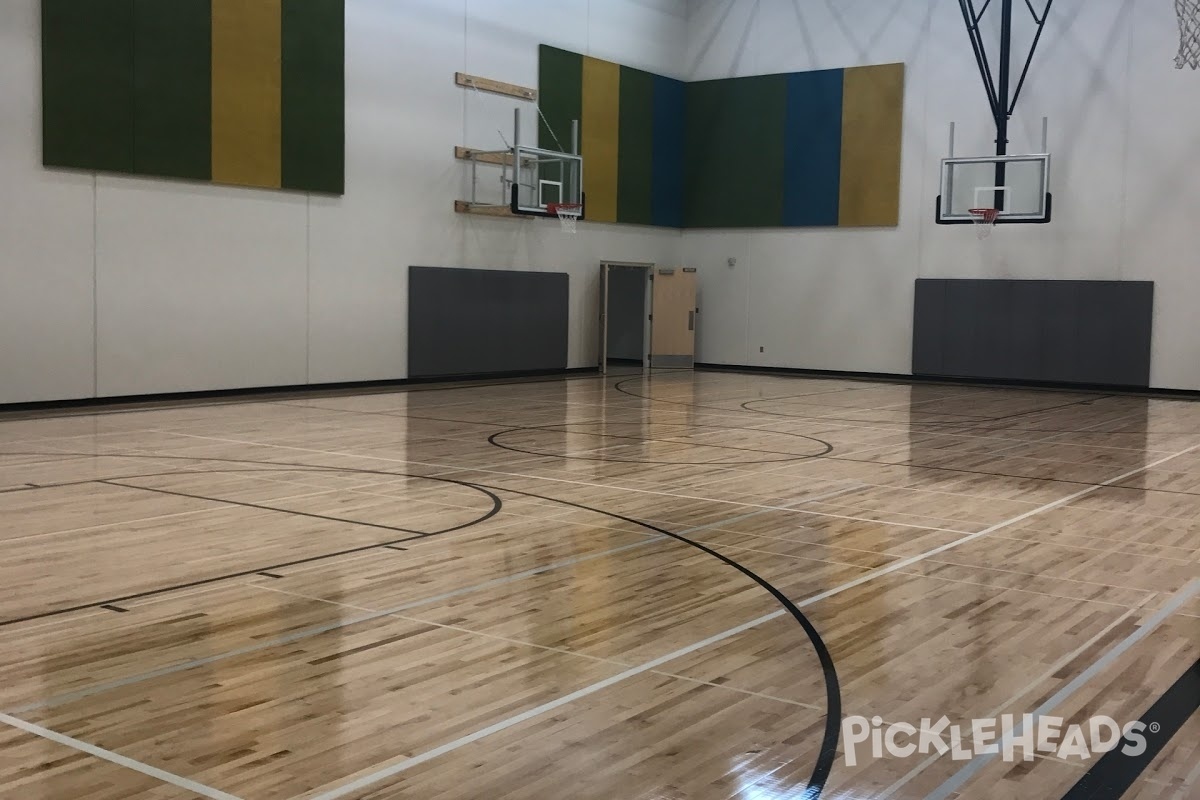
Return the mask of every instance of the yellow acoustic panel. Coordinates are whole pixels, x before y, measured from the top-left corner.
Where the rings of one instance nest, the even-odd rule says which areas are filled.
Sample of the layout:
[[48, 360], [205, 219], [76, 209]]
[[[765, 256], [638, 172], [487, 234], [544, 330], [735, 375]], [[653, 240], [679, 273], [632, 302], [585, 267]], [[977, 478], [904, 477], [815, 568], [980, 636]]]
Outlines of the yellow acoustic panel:
[[899, 221], [904, 80], [904, 64], [848, 68], [844, 71], [839, 226], [897, 226]]
[[620, 82], [620, 68], [618, 64], [584, 56], [582, 68], [582, 93], [581, 150], [584, 160], [583, 168], [586, 218], [591, 221], [616, 222], [618, 202], [618, 169]]
[[281, 0], [212, 0], [212, 178], [214, 182], [276, 188], [281, 186]]

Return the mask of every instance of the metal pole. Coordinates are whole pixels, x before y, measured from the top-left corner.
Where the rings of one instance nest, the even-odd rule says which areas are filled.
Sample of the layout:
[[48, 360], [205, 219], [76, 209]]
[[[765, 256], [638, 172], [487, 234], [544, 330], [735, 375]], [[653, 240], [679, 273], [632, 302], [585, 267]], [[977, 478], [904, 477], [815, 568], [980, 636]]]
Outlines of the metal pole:
[[1048, 116], [1044, 116], [1042, 122], [1042, 145], [1040, 153], [1049, 153], [1048, 142]]
[[579, 120], [572, 120], [571, 127], [571, 154], [578, 155], [579, 153]]
[[949, 158], [953, 158], [955, 153], [955, 142], [956, 124], [953, 120], [950, 124], [949, 141]]
[[[1010, 100], [1013, 0], [1002, 0], [1000, 56], [998, 75], [996, 118], [996, 156], [1007, 156]], [[1000, 162], [996, 164], [995, 186], [1006, 186], [1006, 163]], [[1002, 207], [997, 203], [996, 208]]]

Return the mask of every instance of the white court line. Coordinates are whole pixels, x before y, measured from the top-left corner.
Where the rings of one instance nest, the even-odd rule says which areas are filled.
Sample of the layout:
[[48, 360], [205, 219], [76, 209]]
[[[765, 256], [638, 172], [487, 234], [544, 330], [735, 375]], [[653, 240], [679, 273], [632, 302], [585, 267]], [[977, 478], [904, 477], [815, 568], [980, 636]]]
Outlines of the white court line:
[[[436, 595], [408, 602], [395, 607], [300, 630], [287, 635], [261, 641], [251, 645], [91, 686], [9, 709], [13, 713], [22, 713], [72, 702], [100, 693], [236, 657], [291, 643], [352, 625], [372, 621], [407, 610], [453, 598], [468, 593], [498, 586], [560, 568], [665, 540], [664, 536], [659, 535], [605, 551], [567, 559]], [[247, 587], [256, 584], [240, 584]]]
[[354, 780], [322, 793], [305, 795], [306, 800], [334, 800], [462, 747], [636, 676], [652, 670], [668, 662], [727, 639], [788, 613], [785, 609], [781, 609], [644, 663], [603, 680], [503, 720], [436, 748], [397, 762], [388, 767], [365, 774]]
[[82, 752], [186, 790], [200, 796], [214, 800], [241, 800], [235, 796], [118, 754], [0, 712], [0, 722], [31, 734]]
[[1012, 526], [1032, 517], [1061, 507], [1090, 494], [1153, 468], [1165, 462], [1200, 449], [1200, 443], [1179, 452], [1117, 476], [1102, 483], [1087, 487], [1063, 498], [1036, 508], [967, 536], [932, 549], [926, 552], [880, 568], [849, 583], [827, 591], [814, 597], [812, 601], [824, 599], [885, 574], [891, 573], [941, 553], [995, 532]]
[[[448, 471], [434, 476], [472, 472], [603, 489], [610, 491], [632, 492], [660, 496], [757, 508], [783, 510], [783, 507], [724, 499], [709, 498], [671, 492], [621, 486], [499, 470], [481, 466], [451, 465], [374, 455], [358, 454], [207, 436], [177, 432], [164, 432], [170, 435], [251, 446], [266, 447], [330, 456], [344, 457], [433, 468]], [[814, 516], [968, 535], [978, 535], [971, 531], [815, 511], [803, 511]], [[1169, 455], [1158, 460], [1134, 469], [1118, 477], [1102, 483], [1090, 485], [1063, 501], [1068, 503], [1101, 488], [1107, 488], [1134, 475], [1191, 452], [1200, 445]], [[879, 462], [862, 462], [884, 468], [923, 469], [917, 465]], [[678, 466], [711, 467], [719, 464], [682, 464]], [[222, 460], [213, 458], [194, 457], [198, 460]], [[1042, 509], [1033, 509], [1031, 513], [1041, 513]], [[1024, 478], [1028, 480], [1046, 480], [1037, 478]], [[1174, 516], [1162, 519], [1182, 519]], [[342, 467], [352, 471], [355, 467]], [[1105, 512], [1110, 513], [1133, 513], [1129, 512]]]
[[[1106, 653], [1031, 713], [1035, 719], [1048, 713], [1068, 698], [1084, 684], [1115, 662], [1120, 656], [1153, 631], [1193, 597], [1200, 593], [1200, 578], [1192, 580], [1161, 609], [1136, 630]], [[977, 755], [954, 775], [943, 783], [927, 796], [926, 800], [944, 800], [973, 778], [994, 759], [990, 754]], [[1001, 740], [1001, 752], [1004, 744], [1021, 735], [1024, 728], [1023, 722]]]
[[[724, 640], [787, 614], [786, 610], [780, 609], [643, 664], [599, 682], [538, 706], [416, 756], [405, 758], [320, 794], [305, 795], [306, 800], [334, 800], [405, 771], [413, 767], [538, 716], [708, 646]], [[1104, 483], [1089, 487], [980, 531], [913, 557], [873, 570], [855, 579], [796, 603], [796, 608], [803, 608], [943, 552], [1020, 522], [1033, 516], [1054, 509], [1170, 460], [1200, 449], [1198, 444], [1184, 450], [1110, 479]], [[1200, 590], [1200, 579], [1193, 582]]]
[[[1069, 664], [1144, 606], [1154, 595], [1149, 595], [1133, 607], [1128, 609], [1088, 640], [1057, 661], [1041, 675], [1028, 683], [1026, 687], [988, 713], [982, 718], [995, 718], [1021, 698], [1051, 678], [1060, 670]], [[943, 754], [935, 752], [878, 795], [876, 800], [886, 800], [940, 759]]]
[[[344, 457], [433, 468], [448, 471], [440, 474], [472, 472], [603, 489], [610, 491], [630, 492], [698, 501], [772, 510], [790, 510], [785, 506], [776, 506], [643, 489], [498, 470], [480, 466], [450, 465], [373, 455], [355, 454], [316, 449], [173, 432], [166, 432], [170, 435], [251, 446], [266, 447], [330, 456]], [[890, 525], [909, 528], [969, 535], [968, 531], [812, 511], [803, 511], [814, 516]], [[721, 468], [720, 464], [701, 463], [670, 465], [676, 466], [708, 468], [713, 467]], [[198, 460], [220, 461], [220, 458], [192, 457]], [[355, 467], [324, 467], [352, 471]], [[530, 461], [562, 457], [556, 456], [544, 456]], [[904, 466], [896, 465], [880, 464], [880, 466]], [[496, 487], [502, 490], [509, 487]]]
[[[331, 623], [302, 629], [287, 635], [261, 641], [244, 647], [191, 660], [98, 684], [11, 708], [10, 712], [19, 714], [73, 702], [90, 696], [217, 662], [305, 639], [345, 627], [375, 620], [477, 591], [492, 588], [566, 567], [652, 544], [670, 540], [665, 534], [639, 533], [647, 537], [643, 540], [591, 554], [573, 557], [461, 588]], [[679, 533], [684, 535], [729, 525], [776, 509], [763, 509], [685, 530]], [[790, 505], [799, 505], [858, 488], [852, 485], [833, 492], [799, 500]], [[244, 582], [243, 586], [272, 589]]]

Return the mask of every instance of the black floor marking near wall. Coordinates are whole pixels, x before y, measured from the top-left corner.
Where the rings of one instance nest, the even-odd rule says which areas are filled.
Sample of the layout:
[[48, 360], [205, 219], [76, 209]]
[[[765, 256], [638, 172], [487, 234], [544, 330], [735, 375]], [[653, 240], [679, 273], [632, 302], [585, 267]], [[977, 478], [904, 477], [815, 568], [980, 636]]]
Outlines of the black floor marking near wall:
[[[358, 382], [347, 384], [316, 384], [293, 387], [289, 386], [127, 396], [90, 398], [64, 401], [36, 401], [29, 403], [0, 404], [0, 420], [50, 419], [139, 413], [180, 408], [197, 408], [294, 402], [326, 397], [348, 397], [365, 395], [418, 393], [492, 387], [605, 379], [596, 366], [558, 370], [552, 377], [540, 377], [536, 374], [516, 377], [511, 380], [475, 379], [469, 376], [437, 381], [410, 379]], [[63, 407], [71, 410], [53, 413]], [[208, 403], [214, 396], [222, 399]]]
[[1200, 660], [1197, 660], [1139, 719], [1145, 727], [1142, 734], [1146, 739], [1146, 749], [1142, 754], [1133, 756], [1123, 754], [1121, 747], [1104, 754], [1064, 796], [1062, 800], [1119, 800], [1167, 745], [1178, 731], [1200, 707]]

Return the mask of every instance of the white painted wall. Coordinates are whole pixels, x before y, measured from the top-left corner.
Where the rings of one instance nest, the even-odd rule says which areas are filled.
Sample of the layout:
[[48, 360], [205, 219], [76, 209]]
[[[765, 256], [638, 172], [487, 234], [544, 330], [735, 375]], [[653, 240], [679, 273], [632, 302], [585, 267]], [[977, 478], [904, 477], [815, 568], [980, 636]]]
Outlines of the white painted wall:
[[[1058, 0], [1014, 128], [1013, 150], [1035, 149], [1042, 114], [1052, 117], [1054, 224], [1001, 227], [982, 249], [969, 228], [935, 226], [931, 217], [948, 122], [959, 122], [959, 153], [990, 151], [986, 108], [955, 0], [347, 0], [347, 192], [336, 198], [42, 169], [40, 163], [38, 0], [0, 2], [0, 337], [0, 403], [248, 386], [405, 378], [407, 268], [410, 264], [566, 271], [571, 274], [570, 366], [591, 365], [595, 358], [596, 266], [601, 259], [688, 263], [700, 269], [699, 360], [722, 363], [907, 373], [910, 367], [912, 285], [916, 277], [1144, 278], [1158, 283], [1153, 384], [1200, 390], [1200, 339], [1193, 321], [1199, 300], [1200, 184], [1193, 165], [1200, 163], [1200, 75], [1171, 68], [1178, 39], [1170, 0]], [[514, 102], [454, 87], [456, 69], [535, 86], [538, 44], [544, 42], [682, 78], [697, 79], [900, 61], [908, 64], [901, 223], [897, 229], [670, 232], [648, 228], [587, 224], [567, 238], [550, 222], [494, 220], [452, 214], [452, 201], [467, 192], [466, 169], [450, 156], [455, 144], [493, 148], [509, 133]], [[523, 135], [532, 141], [536, 122], [529, 106]]]
[[[982, 247], [968, 227], [934, 225], [933, 212], [949, 121], [958, 121], [958, 155], [990, 154], [994, 133], [956, 0], [693, 0], [689, 5], [685, 79], [702, 79], [902, 61], [907, 64], [901, 223], [897, 229], [689, 232], [684, 235], [683, 261], [699, 267], [702, 309], [697, 359], [708, 362], [900, 373], [910, 372], [913, 281], [918, 277], [1085, 278], [1154, 280], [1157, 285], [1152, 384], [1164, 388], [1200, 389], [1200, 339], [1195, 310], [1200, 304], [1200, 226], [1195, 223], [1200, 211], [1200, 74], [1172, 68], [1179, 39], [1171, 0], [1057, 0], [1013, 126], [1011, 152], [1034, 152], [1039, 148], [1041, 117], [1050, 116], [1055, 220], [1048, 226], [1001, 226]], [[1027, 41], [1030, 26], [1016, 32]]]
[[[601, 259], [668, 262], [677, 258], [681, 237], [677, 232], [624, 226], [585, 225], [575, 237], [562, 236], [553, 222], [490, 220], [453, 214], [453, 201], [466, 195], [465, 168], [451, 156], [457, 144], [495, 149], [502, 146], [497, 128], [509, 135], [514, 100], [466, 92], [452, 83], [455, 70], [526, 85], [537, 84], [537, 44], [546, 43], [677, 76], [686, 48], [686, 4], [677, 0], [347, 0], [346, 195], [338, 198], [44, 169], [40, 163], [39, 0], [3, 0], [0, 4], [0, 255], [0, 403], [274, 385], [402, 378], [407, 375], [407, 268], [409, 264], [565, 271], [571, 274], [570, 366], [595, 364], [598, 263]], [[526, 137], [535, 135], [534, 111], [526, 106]]]

